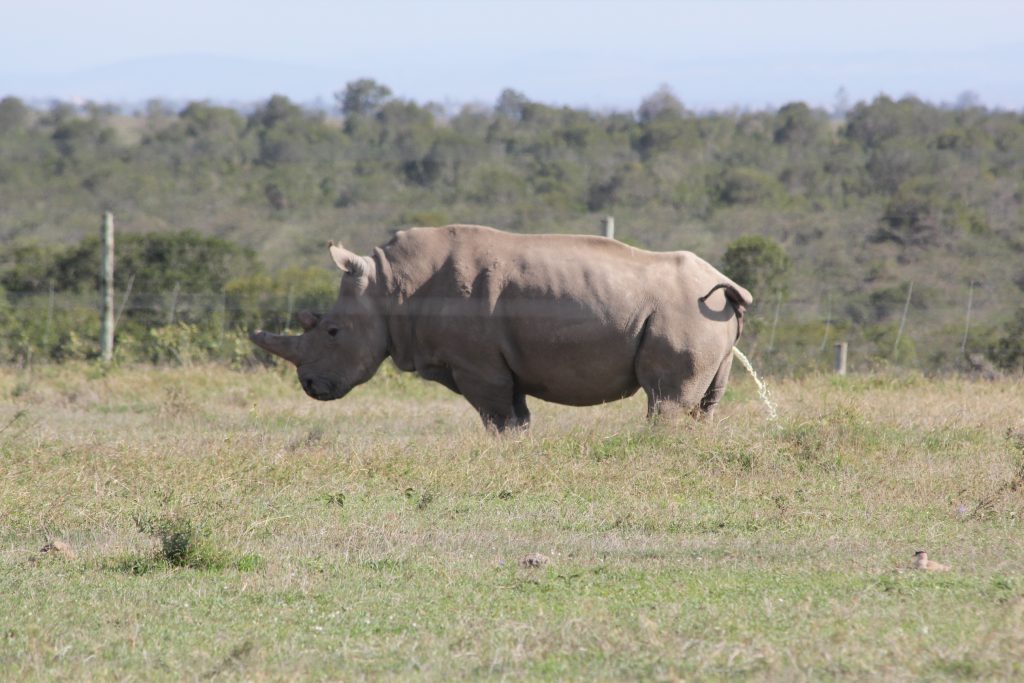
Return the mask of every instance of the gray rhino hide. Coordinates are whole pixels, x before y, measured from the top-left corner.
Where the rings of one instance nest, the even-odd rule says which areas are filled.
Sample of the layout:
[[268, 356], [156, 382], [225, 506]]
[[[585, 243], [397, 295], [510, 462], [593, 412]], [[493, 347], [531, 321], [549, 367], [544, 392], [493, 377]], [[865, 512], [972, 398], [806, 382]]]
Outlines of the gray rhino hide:
[[600, 237], [561, 235], [518, 235], [475, 225], [404, 230], [365, 258], [333, 245], [330, 250], [338, 266], [345, 272], [338, 300], [325, 315], [304, 312], [298, 317], [306, 331], [297, 338], [254, 332], [254, 343], [295, 363], [302, 386], [314, 399], [335, 399], [369, 379], [388, 355], [399, 368], [438, 382], [466, 398], [479, 412], [486, 425], [499, 430], [528, 424], [527, 395], [566, 405], [591, 405], [628, 397], [642, 387], [648, 396], [648, 415], [688, 411], [699, 417], [709, 417], [723, 394], [729, 376], [733, 346], [740, 334], [744, 308], [752, 303], [751, 294], [691, 252], [653, 253]]

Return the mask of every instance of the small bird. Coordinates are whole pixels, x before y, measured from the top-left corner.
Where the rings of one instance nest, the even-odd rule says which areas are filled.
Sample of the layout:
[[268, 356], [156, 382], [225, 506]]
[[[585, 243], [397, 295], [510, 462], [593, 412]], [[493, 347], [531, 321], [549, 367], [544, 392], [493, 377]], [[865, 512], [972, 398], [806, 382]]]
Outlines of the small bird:
[[75, 559], [75, 553], [72, 547], [66, 542], [59, 540], [52, 540], [44, 545], [40, 550], [41, 553], [45, 553], [67, 560], [71, 560]]
[[548, 564], [549, 558], [543, 554], [534, 552], [520, 558], [519, 565], [524, 568], [540, 568]]
[[929, 559], [926, 551], [915, 551], [913, 567], [916, 569], [927, 571], [949, 571], [951, 567]]

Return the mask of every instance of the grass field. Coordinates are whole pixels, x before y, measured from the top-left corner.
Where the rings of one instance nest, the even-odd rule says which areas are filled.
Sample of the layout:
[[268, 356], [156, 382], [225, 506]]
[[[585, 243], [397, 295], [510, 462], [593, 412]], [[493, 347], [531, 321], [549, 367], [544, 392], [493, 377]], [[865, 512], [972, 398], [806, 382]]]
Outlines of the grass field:
[[[749, 379], [737, 374], [714, 425], [646, 425], [642, 397], [586, 410], [533, 403], [534, 427], [526, 436], [489, 436], [463, 399], [414, 378], [386, 373], [340, 402], [320, 403], [304, 397], [291, 371], [234, 372], [220, 367], [102, 369], [75, 365], [0, 370], [0, 679], [73, 679], [165, 680], [556, 679], [560, 680], [1024, 678], [1024, 385], [901, 377], [812, 378], [772, 384], [781, 419], [770, 424]], [[911, 554], [921, 548], [953, 570], [943, 573], [909, 571]], [[544, 567], [521, 567], [519, 559], [536, 551], [550, 559]], [[74, 554], [39, 549], [58, 539]]]

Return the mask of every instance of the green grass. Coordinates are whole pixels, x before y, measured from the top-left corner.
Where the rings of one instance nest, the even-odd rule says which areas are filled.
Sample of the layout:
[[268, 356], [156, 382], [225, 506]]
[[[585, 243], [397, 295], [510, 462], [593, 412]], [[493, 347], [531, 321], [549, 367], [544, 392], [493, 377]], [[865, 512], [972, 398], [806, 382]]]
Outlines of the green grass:
[[[1024, 393], [1019, 382], [981, 383], [909, 377], [818, 378], [772, 383], [781, 422], [767, 423], [751, 382], [738, 374], [714, 425], [645, 425], [642, 397], [587, 410], [534, 403], [531, 433], [497, 438], [486, 434], [468, 405], [443, 389], [389, 372], [340, 402], [320, 403], [305, 398], [290, 371], [237, 372], [215, 367], [173, 369], [54, 366], [0, 371], [0, 669], [4, 679], [280, 680], [512, 678], [597, 680], [1010, 678], [1024, 676]], [[906, 569], [918, 548], [954, 568], [947, 574], [921, 574]], [[38, 551], [50, 539], [66, 540], [76, 552], [71, 560]], [[521, 568], [517, 559], [534, 551], [551, 558], [543, 569]]]

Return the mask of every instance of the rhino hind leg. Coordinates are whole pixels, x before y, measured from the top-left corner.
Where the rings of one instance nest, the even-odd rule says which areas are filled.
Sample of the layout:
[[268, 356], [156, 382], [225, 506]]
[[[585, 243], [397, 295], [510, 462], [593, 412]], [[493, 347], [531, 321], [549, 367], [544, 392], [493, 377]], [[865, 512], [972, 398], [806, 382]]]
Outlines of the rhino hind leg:
[[706, 417], [710, 415], [721, 396], [727, 375], [723, 379], [720, 392], [714, 388], [721, 369], [721, 364], [704, 358], [696, 357], [691, 351], [674, 354], [648, 354], [645, 359], [642, 355], [637, 365], [637, 377], [648, 398], [648, 417], [652, 419], [666, 419], [674, 421], [683, 415]]
[[513, 402], [513, 406], [517, 421], [517, 426], [523, 428], [528, 427], [530, 422], [530, 413], [526, 403], [526, 394], [517, 387], [514, 392]]
[[731, 349], [723, 361], [699, 404], [694, 410], [694, 417], [703, 420], [708, 420], [712, 418], [716, 407], [725, 393], [731, 371], [733, 356]]

